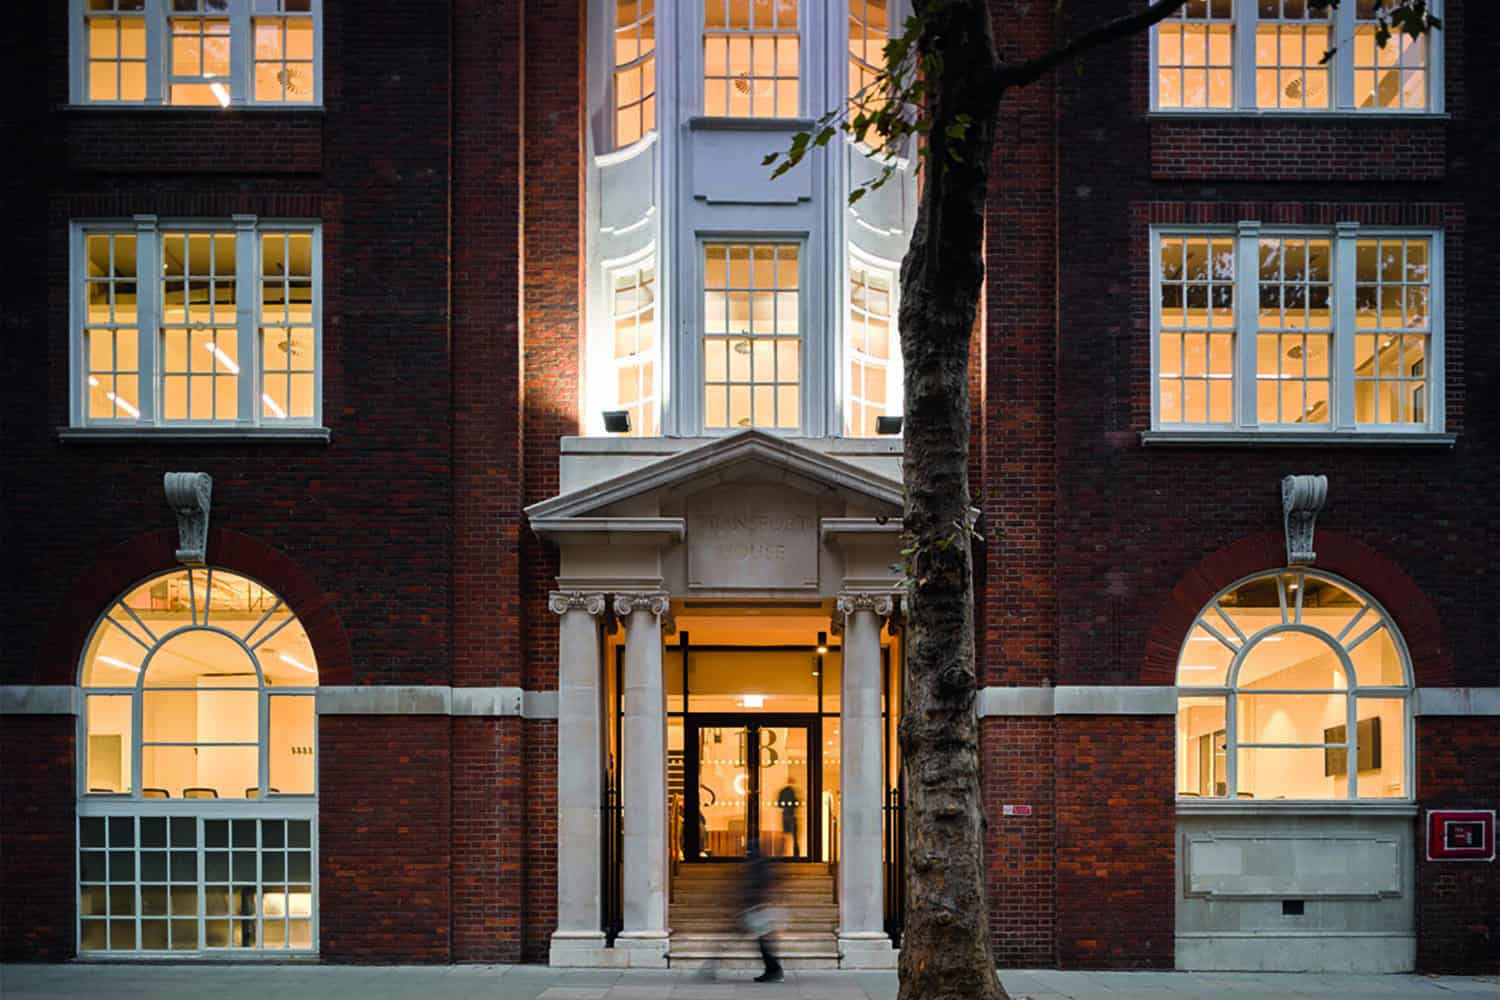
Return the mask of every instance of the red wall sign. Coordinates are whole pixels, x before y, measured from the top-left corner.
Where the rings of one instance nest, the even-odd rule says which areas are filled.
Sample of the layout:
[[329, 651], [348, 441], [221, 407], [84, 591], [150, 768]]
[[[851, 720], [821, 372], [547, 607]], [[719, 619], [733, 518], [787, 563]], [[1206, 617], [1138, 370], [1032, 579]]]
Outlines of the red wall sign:
[[1493, 861], [1496, 855], [1495, 838], [1495, 810], [1429, 810], [1427, 814], [1427, 859], [1431, 861]]

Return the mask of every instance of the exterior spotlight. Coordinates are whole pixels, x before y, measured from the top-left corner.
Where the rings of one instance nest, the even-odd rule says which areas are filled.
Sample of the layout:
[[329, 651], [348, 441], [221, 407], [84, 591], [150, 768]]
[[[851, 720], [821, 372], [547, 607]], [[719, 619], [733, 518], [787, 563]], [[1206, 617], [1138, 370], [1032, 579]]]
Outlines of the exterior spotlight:
[[604, 410], [602, 414], [605, 431], [611, 433], [628, 433], [631, 429], [630, 416], [628, 410]]
[[876, 430], [878, 435], [896, 435], [902, 433], [903, 421], [903, 415], [889, 416], [882, 415], [877, 417]]

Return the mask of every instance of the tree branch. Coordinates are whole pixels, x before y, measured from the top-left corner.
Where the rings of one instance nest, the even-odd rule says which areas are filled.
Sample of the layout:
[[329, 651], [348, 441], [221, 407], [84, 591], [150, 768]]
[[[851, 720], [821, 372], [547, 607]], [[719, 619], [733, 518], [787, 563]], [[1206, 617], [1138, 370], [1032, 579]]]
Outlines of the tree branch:
[[1052, 69], [1090, 49], [1133, 34], [1150, 27], [1175, 13], [1184, 6], [1187, 0], [1156, 0], [1142, 12], [1118, 18], [1082, 34], [1042, 55], [1018, 64], [998, 66], [993, 83], [996, 98], [1006, 89], [1023, 86], [1033, 82]]

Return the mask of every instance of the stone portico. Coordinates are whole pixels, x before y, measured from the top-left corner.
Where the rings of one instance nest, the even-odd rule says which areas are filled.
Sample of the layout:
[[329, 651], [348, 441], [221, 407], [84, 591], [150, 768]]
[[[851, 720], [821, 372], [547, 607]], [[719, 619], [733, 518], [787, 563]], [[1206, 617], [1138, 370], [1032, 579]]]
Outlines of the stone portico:
[[[533, 529], [559, 547], [560, 571], [549, 605], [559, 620], [558, 922], [549, 953], [553, 965], [661, 967], [671, 958], [666, 686], [662, 642], [686, 604], [745, 608], [782, 603], [825, 608], [827, 629], [843, 632], [839, 734], [841, 821], [838, 825], [838, 965], [848, 968], [893, 968], [896, 955], [884, 926], [883, 870], [884, 738], [882, 711], [882, 631], [899, 608], [893, 567], [899, 563], [901, 504], [898, 441], [797, 441], [751, 430], [705, 441], [565, 440], [560, 495], [526, 509]], [[623, 629], [623, 675], [620, 732], [621, 800], [623, 804], [622, 927], [611, 948], [602, 927], [602, 806], [606, 755], [605, 650], [610, 629]]]

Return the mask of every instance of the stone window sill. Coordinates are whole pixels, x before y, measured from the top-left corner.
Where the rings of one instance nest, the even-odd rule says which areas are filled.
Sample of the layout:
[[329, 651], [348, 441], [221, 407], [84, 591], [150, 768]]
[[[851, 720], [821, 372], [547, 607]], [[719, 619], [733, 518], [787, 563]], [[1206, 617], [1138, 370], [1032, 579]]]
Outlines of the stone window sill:
[[1371, 815], [1416, 816], [1419, 810], [1416, 802], [1408, 800], [1363, 800], [1351, 802], [1224, 800], [1208, 800], [1176, 798], [1176, 811], [1178, 815], [1279, 815], [1310, 816]]
[[223, 116], [243, 112], [258, 114], [263, 113], [310, 114], [321, 116], [325, 111], [325, 105], [304, 103], [292, 104], [243, 104], [224, 107], [197, 105], [172, 105], [140, 102], [142, 103], [112, 103], [108, 104], [68, 103], [57, 105], [57, 110], [66, 113], [100, 113], [111, 114], [135, 112], [165, 113], [171, 115], [198, 114]]
[[239, 443], [273, 443], [280, 442], [326, 444], [330, 441], [331, 432], [327, 427], [299, 426], [282, 428], [208, 427], [162, 427], [140, 428], [68, 427], [57, 428], [57, 438], [64, 442], [99, 442], [116, 441], [138, 443], [234, 442]]
[[816, 123], [815, 119], [799, 117], [774, 118], [694, 115], [688, 120], [691, 130], [703, 131], [810, 131]]
[[1230, 447], [1253, 448], [1339, 447], [1438, 448], [1451, 449], [1456, 441], [1457, 434], [1438, 432], [1324, 432], [1302, 433], [1253, 430], [1233, 431], [1200, 431], [1157, 430], [1140, 432], [1140, 440], [1144, 447]]
[[1295, 111], [1236, 109], [1198, 109], [1168, 110], [1160, 109], [1146, 112], [1146, 118], [1151, 121], [1193, 120], [1258, 121], [1274, 120], [1280, 122], [1303, 120], [1371, 121], [1388, 124], [1394, 121], [1449, 121], [1453, 116], [1447, 112], [1415, 111], [1382, 111], [1378, 112], [1343, 110]]

